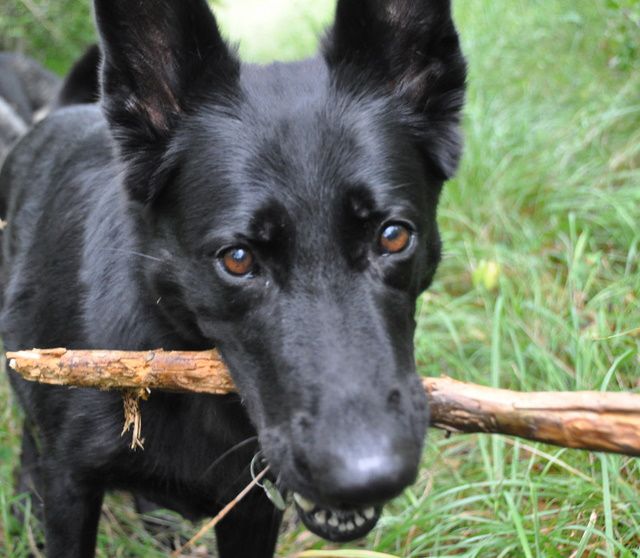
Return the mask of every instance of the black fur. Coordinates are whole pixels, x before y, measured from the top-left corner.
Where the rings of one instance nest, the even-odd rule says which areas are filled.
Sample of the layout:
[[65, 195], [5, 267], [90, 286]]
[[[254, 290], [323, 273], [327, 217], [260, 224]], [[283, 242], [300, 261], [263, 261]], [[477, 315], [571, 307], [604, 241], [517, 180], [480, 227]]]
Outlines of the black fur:
[[[9, 53], [0, 53], [0, 168], [12, 146], [22, 137], [35, 122], [43, 118], [52, 110], [68, 105], [97, 102], [99, 95], [98, 71], [99, 67], [99, 48], [95, 45], [88, 49], [84, 56], [75, 65], [62, 84], [59, 78], [44, 68], [37, 62], [21, 54]], [[0, 196], [0, 216], [6, 213], [6, 200]]]
[[[430, 283], [441, 255], [435, 214], [442, 181], [452, 174], [459, 157], [458, 123], [464, 88], [465, 66], [446, 0], [339, 0], [335, 27], [326, 39], [322, 58], [264, 67], [242, 65], [221, 38], [204, 0], [96, 0], [96, 17], [102, 41], [102, 105], [60, 109], [32, 131], [11, 154], [0, 177], [0, 187], [10, 199], [4, 246], [5, 301], [1, 325], [8, 350], [36, 347], [139, 349], [204, 349], [217, 346], [230, 368], [241, 397], [222, 397], [153, 393], [142, 409], [145, 451], [131, 451], [121, 435], [122, 409], [119, 394], [34, 385], [9, 375], [27, 417], [25, 432], [33, 433], [40, 451], [26, 451], [25, 476], [43, 492], [48, 557], [92, 557], [103, 491], [120, 487], [193, 518], [212, 515], [248, 481], [248, 466], [257, 446], [248, 444], [218, 461], [222, 454], [255, 434], [281, 486], [334, 509], [383, 503], [414, 481], [427, 425], [426, 401], [413, 363], [414, 302]], [[222, 558], [272, 557], [281, 517], [261, 492], [256, 490], [216, 529]], [[413, 232], [409, 246], [399, 254], [383, 254], [377, 240], [384, 223], [401, 223]], [[227, 274], [219, 256], [235, 245], [252, 251], [258, 266], [246, 277]]]
[[[59, 79], [41, 66], [35, 61], [23, 55], [11, 53], [0, 53], [0, 167], [10, 149], [15, 143], [28, 129], [36, 118], [46, 111], [59, 86]], [[0, 202], [0, 211], [5, 211]]]
[[36, 114], [47, 107], [54, 97], [60, 85], [59, 78], [45, 69], [36, 61], [23, 55], [11, 53], [0, 53], [0, 96], [13, 107], [16, 112], [26, 123], [31, 124]]
[[[28, 128], [27, 123], [17, 114], [15, 110], [4, 98], [0, 97], [0, 168], [4, 160], [11, 147], [15, 144], [20, 137], [25, 134]], [[0, 211], [4, 209], [0, 203]]]
[[[37, 62], [21, 54], [9, 53], [0, 53], [0, 169], [10, 150], [35, 122], [45, 117], [49, 111], [66, 105], [89, 102], [92, 97], [96, 100], [99, 94], [97, 78], [99, 66], [99, 48], [95, 46], [88, 50], [82, 58], [74, 67], [62, 84], [59, 78], [45, 69]], [[6, 216], [9, 192], [3, 189], [0, 193], [0, 216]], [[0, 288], [0, 306], [4, 294]], [[2, 229], [0, 229], [0, 238], [2, 238]]]
[[60, 88], [52, 105], [52, 110], [66, 106], [77, 104], [88, 104], [98, 102], [100, 97], [99, 71], [101, 56], [99, 46], [95, 43], [87, 49], [80, 59], [78, 59], [69, 72]]

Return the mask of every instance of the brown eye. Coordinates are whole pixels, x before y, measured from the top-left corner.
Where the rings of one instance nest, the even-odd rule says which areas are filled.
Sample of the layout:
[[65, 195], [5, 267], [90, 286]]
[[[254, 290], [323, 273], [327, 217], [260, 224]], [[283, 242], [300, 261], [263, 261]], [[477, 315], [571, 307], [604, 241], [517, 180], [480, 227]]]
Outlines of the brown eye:
[[254, 268], [254, 258], [251, 252], [245, 248], [235, 247], [226, 250], [221, 256], [222, 263], [226, 271], [232, 275], [237, 276], [245, 276], [251, 273]]
[[380, 235], [379, 242], [380, 247], [383, 253], [390, 254], [396, 254], [403, 251], [409, 246], [411, 239], [411, 231], [404, 225], [397, 223], [393, 223], [384, 226]]

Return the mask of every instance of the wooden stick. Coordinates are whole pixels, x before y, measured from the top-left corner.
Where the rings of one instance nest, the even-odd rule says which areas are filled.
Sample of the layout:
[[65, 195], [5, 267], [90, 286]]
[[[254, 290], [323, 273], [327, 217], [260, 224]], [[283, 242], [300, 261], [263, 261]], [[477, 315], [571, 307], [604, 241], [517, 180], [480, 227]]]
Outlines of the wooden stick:
[[640, 456], [640, 395], [624, 393], [582, 392], [531, 392], [527, 393], [485, 387], [461, 382], [448, 378], [425, 378], [423, 382], [429, 397], [431, 413], [430, 420], [431, 426], [457, 432], [476, 432], [505, 434], [564, 447]]
[[[444, 377], [423, 379], [430, 405], [431, 426], [454, 432], [479, 432], [505, 434], [565, 447], [640, 456], [640, 395], [627, 393], [580, 392], [544, 392], [524, 393], [469, 384]], [[74, 351], [61, 349], [8, 352], [9, 366], [28, 380], [60, 385], [106, 389], [146, 388], [216, 394], [225, 394], [234, 391], [233, 382], [217, 351], [193, 352], [166, 352], [161, 350], [142, 352], [108, 351]]]
[[102, 390], [143, 388], [216, 394], [227, 394], [233, 392], [235, 388], [226, 368], [217, 351], [191, 352], [171, 352], [160, 350], [141, 352], [98, 350], [81, 350], [48, 349], [7, 353], [8, 365], [28, 380], [50, 384], [81, 387], [97, 388]]

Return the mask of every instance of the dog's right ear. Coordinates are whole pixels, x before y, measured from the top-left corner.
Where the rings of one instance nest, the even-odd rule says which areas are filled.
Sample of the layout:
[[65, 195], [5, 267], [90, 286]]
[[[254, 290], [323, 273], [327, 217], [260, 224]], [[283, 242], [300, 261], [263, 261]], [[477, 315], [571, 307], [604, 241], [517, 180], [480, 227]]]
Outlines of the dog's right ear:
[[205, 95], [230, 92], [239, 77], [239, 63], [222, 38], [215, 19], [205, 0], [95, 0], [96, 21], [101, 40], [103, 59], [101, 78], [103, 107], [125, 167], [125, 183], [133, 198], [146, 203], [154, 199], [166, 181], [168, 172], [163, 158], [177, 120], [186, 113]]

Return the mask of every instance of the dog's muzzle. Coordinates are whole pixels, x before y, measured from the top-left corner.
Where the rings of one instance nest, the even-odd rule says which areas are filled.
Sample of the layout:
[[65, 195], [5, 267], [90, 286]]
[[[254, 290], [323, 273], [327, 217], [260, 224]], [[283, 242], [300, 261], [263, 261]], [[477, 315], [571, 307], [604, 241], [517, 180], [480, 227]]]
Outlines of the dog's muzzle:
[[320, 506], [296, 493], [294, 493], [295, 508], [302, 521], [309, 531], [323, 538], [333, 542], [348, 542], [363, 537], [373, 529], [380, 517], [382, 510], [382, 506], [372, 506], [350, 509], [336, 509]]
[[[350, 508], [345, 507], [333, 508], [317, 504], [293, 491], [293, 499], [298, 515], [308, 530], [320, 537], [333, 542], [348, 542], [363, 537], [373, 529], [379, 520], [383, 507], [379, 505], [373, 505]], [[266, 495], [276, 508], [282, 511], [286, 508], [285, 496], [271, 479], [266, 478], [256, 484], [264, 490]], [[261, 451], [254, 456], [250, 466], [251, 475], [253, 479], [257, 479], [259, 471], [268, 465]]]

